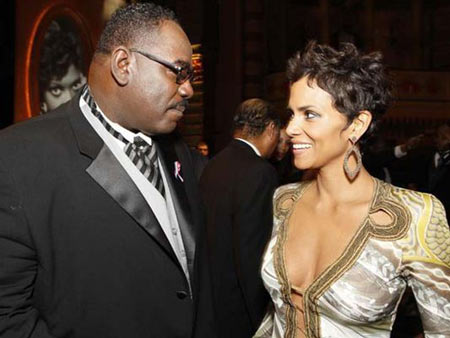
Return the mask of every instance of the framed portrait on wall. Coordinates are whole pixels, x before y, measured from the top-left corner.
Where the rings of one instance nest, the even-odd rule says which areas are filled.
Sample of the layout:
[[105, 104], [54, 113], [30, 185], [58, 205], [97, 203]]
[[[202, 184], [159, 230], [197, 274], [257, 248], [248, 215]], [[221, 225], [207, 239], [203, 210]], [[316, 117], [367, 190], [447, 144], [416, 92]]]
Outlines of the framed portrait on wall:
[[37, 76], [37, 81], [39, 100], [39, 113], [44, 114], [56, 108], [60, 105], [70, 100], [82, 87], [86, 82], [86, 78], [88, 61], [86, 56], [92, 48], [90, 42], [72, 17], [67, 15], [59, 15], [51, 20], [42, 30], [38, 40], [32, 58], [40, 61], [35, 63], [39, 68], [34, 72], [29, 72], [30, 79], [30, 83], [36, 82], [36, 74]]
[[15, 80], [15, 122], [49, 112], [69, 100], [79, 91], [86, 81], [89, 62], [103, 25], [102, 10], [104, 4], [103, 0], [83, 1], [52, 0], [52, 1], [37, 0], [31, 3], [17, 2], [16, 15], [16, 55]]

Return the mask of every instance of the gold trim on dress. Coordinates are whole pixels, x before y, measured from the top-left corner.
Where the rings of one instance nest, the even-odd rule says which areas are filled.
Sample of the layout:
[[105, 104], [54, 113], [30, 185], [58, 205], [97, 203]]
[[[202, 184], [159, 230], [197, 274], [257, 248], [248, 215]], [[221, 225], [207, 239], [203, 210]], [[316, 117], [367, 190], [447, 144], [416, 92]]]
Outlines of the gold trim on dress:
[[291, 291], [291, 287], [284, 262], [284, 244], [286, 240], [287, 234], [285, 223], [286, 219], [289, 219], [295, 203], [302, 195], [311, 182], [290, 186], [289, 189], [280, 194], [275, 201], [274, 214], [275, 217], [280, 220], [280, 225], [274, 251], [274, 268], [280, 283], [280, 290], [283, 301], [287, 305], [286, 310], [286, 325], [285, 338], [294, 338], [296, 335], [297, 322], [295, 306], [290, 296]]

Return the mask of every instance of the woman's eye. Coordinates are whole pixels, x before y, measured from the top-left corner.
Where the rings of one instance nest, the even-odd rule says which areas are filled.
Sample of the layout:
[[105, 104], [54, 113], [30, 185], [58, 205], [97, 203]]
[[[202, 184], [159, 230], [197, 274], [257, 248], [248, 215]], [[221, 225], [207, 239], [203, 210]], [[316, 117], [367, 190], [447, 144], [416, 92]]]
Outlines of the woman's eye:
[[72, 89], [75, 90], [79, 90], [83, 85], [83, 81], [81, 81], [81, 79], [72, 84]]
[[311, 111], [305, 111], [305, 113], [304, 114], [306, 119], [310, 119], [320, 116], [316, 113]]
[[49, 91], [53, 96], [57, 97], [61, 95], [62, 91], [63, 90], [59, 87], [51, 87], [50, 86]]
[[293, 116], [294, 118], [294, 113], [291, 109], [287, 109], [286, 112], [286, 114], [290, 121], [291, 119], [292, 121]]

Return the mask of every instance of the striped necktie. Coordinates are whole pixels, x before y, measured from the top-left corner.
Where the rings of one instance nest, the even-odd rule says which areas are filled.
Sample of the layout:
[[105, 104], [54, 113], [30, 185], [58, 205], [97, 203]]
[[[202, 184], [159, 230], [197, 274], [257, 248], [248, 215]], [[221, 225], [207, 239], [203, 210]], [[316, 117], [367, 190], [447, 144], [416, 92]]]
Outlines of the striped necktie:
[[98, 119], [109, 133], [125, 144], [124, 152], [130, 159], [137, 168], [150, 182], [160, 193], [165, 199], [165, 190], [161, 174], [159, 170], [158, 161], [158, 157], [156, 147], [147, 143], [145, 140], [138, 136], [134, 137], [134, 141], [130, 142], [120, 133], [117, 131], [110, 125], [99, 111], [95, 102], [89, 91], [88, 86], [86, 86], [83, 91], [83, 98], [90, 108], [91, 111]]

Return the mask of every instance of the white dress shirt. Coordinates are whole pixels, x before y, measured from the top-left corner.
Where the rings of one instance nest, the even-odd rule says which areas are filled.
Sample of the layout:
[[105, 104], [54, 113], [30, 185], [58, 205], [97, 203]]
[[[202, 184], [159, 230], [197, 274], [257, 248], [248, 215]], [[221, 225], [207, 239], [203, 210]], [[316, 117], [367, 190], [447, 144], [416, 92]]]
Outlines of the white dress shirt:
[[261, 153], [260, 152], [255, 145], [254, 145], [250, 142], [244, 139], [240, 138], [235, 138], [235, 139], [243, 142], [249, 145], [259, 157], [261, 157]]

